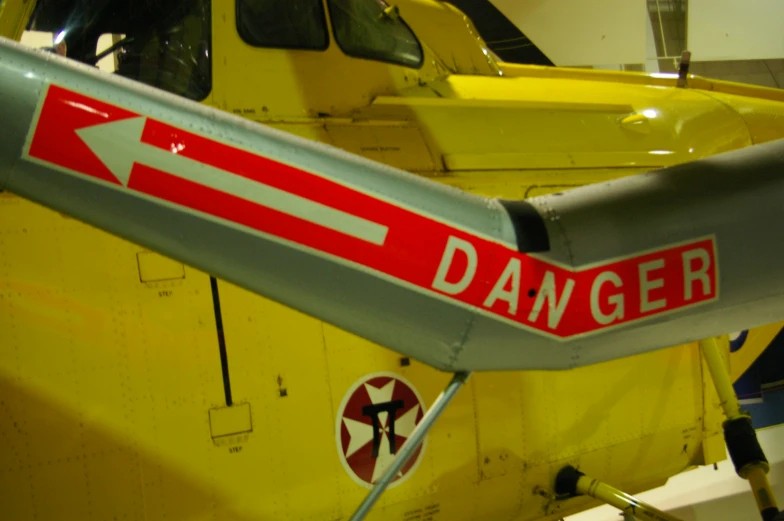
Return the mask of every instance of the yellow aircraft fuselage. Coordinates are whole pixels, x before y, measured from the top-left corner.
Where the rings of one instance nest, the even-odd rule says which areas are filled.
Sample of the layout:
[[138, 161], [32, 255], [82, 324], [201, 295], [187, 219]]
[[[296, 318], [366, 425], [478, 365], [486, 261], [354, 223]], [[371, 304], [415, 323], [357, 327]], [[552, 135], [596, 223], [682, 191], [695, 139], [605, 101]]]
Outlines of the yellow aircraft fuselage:
[[[5, 192], [0, 195], [0, 504], [3, 519], [105, 519], [332, 520], [349, 517], [412, 427], [449, 380], [449, 376], [251, 293]], [[417, 66], [365, 56], [338, 21], [348, 2], [323, 1], [323, 45], [303, 51], [252, 44], [234, 0], [211, 0], [208, 20], [185, 17], [183, 34], [209, 39], [209, 85], [203, 103], [473, 192], [519, 199], [630, 175], [784, 137], [784, 95], [782, 91], [690, 78], [686, 88], [676, 88], [676, 78], [497, 63], [467, 19], [450, 5], [426, 0], [400, 0], [397, 11], [373, 18], [403, 34], [402, 20], [420, 47]], [[567, 463], [629, 492], [652, 488], [691, 466], [712, 464], [725, 458], [718, 399], [695, 343], [565, 372], [511, 372], [475, 375], [438, 422], [417, 456], [370, 514], [370, 518], [401, 521], [554, 520], [596, 504], [585, 497], [559, 502], [550, 493], [555, 475]], [[730, 361], [736, 378], [782, 329], [779, 324], [751, 330], [745, 345]], [[20, 38], [37, 3], [8, 0], [0, 5], [0, 34]], [[389, 414], [397, 414], [397, 436], [391, 439]], [[384, 413], [366, 407], [400, 402]], [[371, 419], [376, 412], [382, 428], [374, 432]], [[159, 88], [179, 89], [166, 79]]]

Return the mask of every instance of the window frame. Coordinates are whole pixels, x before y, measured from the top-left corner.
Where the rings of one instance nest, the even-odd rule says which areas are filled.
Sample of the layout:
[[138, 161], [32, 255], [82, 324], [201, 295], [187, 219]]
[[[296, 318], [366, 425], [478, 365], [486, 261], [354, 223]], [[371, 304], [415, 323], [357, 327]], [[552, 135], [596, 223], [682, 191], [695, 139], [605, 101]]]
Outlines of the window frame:
[[[327, 5], [327, 10], [329, 13], [329, 23], [331, 32], [336, 43], [343, 53], [345, 55], [349, 57], [373, 61], [382, 63], [386, 63], [403, 67], [414, 70], [420, 70], [424, 66], [425, 60], [425, 50], [415, 31], [406, 23], [402, 16], [399, 16], [395, 19], [400, 22], [412, 35], [420, 52], [420, 58], [419, 63], [415, 66], [402, 63], [399, 61], [390, 60], [350, 53], [344, 48], [339, 39], [335, 27], [334, 16], [332, 6], [333, 0], [323, 0]], [[389, 8], [389, 4], [384, 0], [387, 5]]]
[[[144, 82], [138, 79], [121, 74], [115, 69], [112, 74], [146, 86], [172, 94], [181, 98], [201, 103], [208, 99], [213, 93], [215, 86], [215, 62], [213, 53], [214, 43], [215, 0], [202, 0], [205, 4], [206, 22], [202, 20], [203, 26], [208, 34], [206, 40], [206, 57], [208, 61], [207, 75], [208, 83], [203, 96], [197, 97], [188, 96], [182, 92], [178, 92]], [[34, 7], [25, 26], [26, 31], [34, 30], [39, 31], [45, 30], [37, 25], [37, 18], [45, 8], [44, 3], [39, 1]], [[71, 10], [63, 9], [71, 14], [85, 8], [78, 5], [78, 1], [74, 0], [72, 4], [67, 7]], [[74, 56], [65, 56], [83, 64], [98, 68], [97, 62], [92, 64], [86, 61], [81, 60]], [[103, 34], [113, 34], [111, 33], [101, 33], [94, 37], [95, 51], [98, 55], [98, 41]], [[108, 56], [116, 55], [117, 49]], [[63, 27], [58, 27], [57, 31], [62, 31]], [[47, 33], [51, 27], [47, 26]]]
[[[321, 21], [324, 27], [325, 39], [325, 43], [323, 47], [311, 47], [289, 46], [277, 45], [273, 46], [267, 45], [260, 45], [252, 42], [247, 39], [240, 28], [240, 5], [244, 0], [235, 0], [235, 21], [234, 26], [237, 33], [241, 40], [246, 44], [254, 48], [263, 49], [274, 49], [287, 50], [306, 51], [323, 52], [329, 49], [331, 44], [330, 27], [327, 17], [326, 9], [324, 5], [324, 0], [316, 0], [320, 8]], [[288, 3], [291, 0], [281, 0]]]

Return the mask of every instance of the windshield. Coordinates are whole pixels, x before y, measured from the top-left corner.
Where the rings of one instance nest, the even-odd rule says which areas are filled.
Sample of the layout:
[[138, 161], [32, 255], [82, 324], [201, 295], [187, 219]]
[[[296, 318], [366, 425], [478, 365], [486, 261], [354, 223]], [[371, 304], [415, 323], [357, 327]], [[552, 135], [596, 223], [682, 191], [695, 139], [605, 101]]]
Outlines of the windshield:
[[[210, 0], [39, 0], [27, 29], [31, 31], [41, 31], [54, 34], [51, 50], [88, 64], [95, 65], [101, 60], [114, 60], [111, 69], [116, 74], [198, 101], [203, 100], [211, 91], [210, 34]], [[99, 51], [99, 39], [106, 42], [110, 42]]]

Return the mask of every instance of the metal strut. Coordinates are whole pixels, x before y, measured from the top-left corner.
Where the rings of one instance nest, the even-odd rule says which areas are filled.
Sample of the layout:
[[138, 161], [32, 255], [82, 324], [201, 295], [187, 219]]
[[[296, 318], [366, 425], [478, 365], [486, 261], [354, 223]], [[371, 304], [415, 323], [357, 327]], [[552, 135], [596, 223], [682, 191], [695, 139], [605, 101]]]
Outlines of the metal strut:
[[394, 478], [401, 470], [415, 452], [437, 419], [446, 408], [458, 391], [469, 378], [471, 372], [456, 372], [445, 389], [438, 397], [411, 434], [407, 441], [403, 445], [392, 463], [385, 471], [374, 487], [352, 516], [351, 521], [362, 521]]
[[727, 418], [723, 425], [726, 444], [737, 473], [742, 478], [748, 480], [763, 521], [772, 521], [781, 519], [777, 504], [767, 476], [770, 467], [756, 436], [750, 415], [741, 410], [727, 369], [722, 358], [715, 337], [700, 341], [700, 348], [709, 370], [722, 406]]
[[619, 509], [626, 519], [645, 521], [680, 521], [679, 519], [650, 505], [645, 503], [630, 495], [605, 483], [587, 476], [572, 466], [567, 466], [560, 470], [556, 478], [555, 491], [558, 496], [564, 496], [573, 497], [581, 495], [587, 495]]

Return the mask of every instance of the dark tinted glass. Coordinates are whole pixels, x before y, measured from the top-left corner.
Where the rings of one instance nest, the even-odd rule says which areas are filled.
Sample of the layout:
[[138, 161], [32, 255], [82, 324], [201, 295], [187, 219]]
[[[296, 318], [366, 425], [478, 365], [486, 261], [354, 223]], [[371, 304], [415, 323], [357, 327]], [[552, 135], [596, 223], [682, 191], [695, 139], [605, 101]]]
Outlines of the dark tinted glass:
[[[116, 74], [198, 101], [206, 98], [211, 89], [211, 31], [210, 0], [161, 0], [141, 2], [132, 0], [39, 0], [27, 29], [61, 34], [64, 39], [67, 57], [93, 65], [100, 59], [113, 54], [116, 58]], [[105, 34], [116, 35], [112, 46], [102, 53], [97, 53], [98, 39]]]
[[250, 45], [261, 47], [313, 50], [325, 50], [328, 46], [328, 37], [324, 12], [321, 0], [237, 0], [237, 29], [242, 39]]
[[382, 0], [328, 0], [329, 9], [336, 41], [347, 55], [394, 63], [412, 67], [419, 67], [422, 63], [423, 55], [421, 47], [415, 35], [398, 15], [396, 10], [392, 9]]

